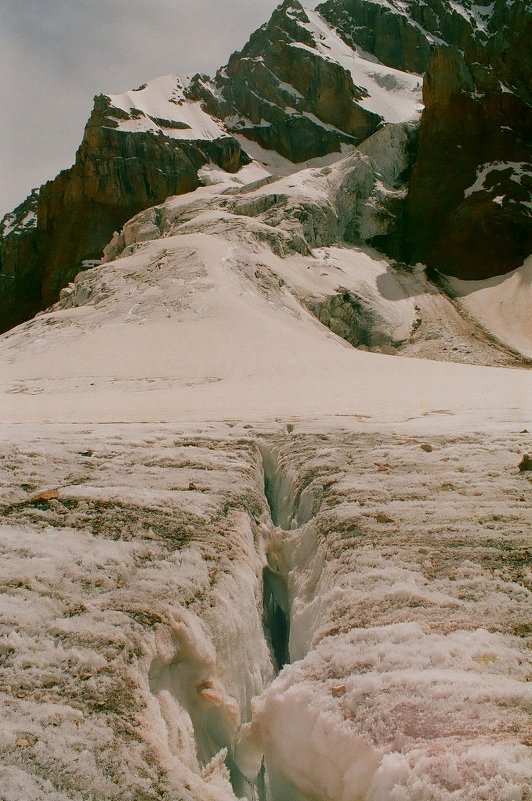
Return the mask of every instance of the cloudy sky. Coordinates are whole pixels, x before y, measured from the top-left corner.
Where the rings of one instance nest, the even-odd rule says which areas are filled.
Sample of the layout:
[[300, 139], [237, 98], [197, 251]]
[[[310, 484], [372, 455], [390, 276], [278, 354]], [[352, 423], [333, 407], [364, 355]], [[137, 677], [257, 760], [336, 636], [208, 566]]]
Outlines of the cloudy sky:
[[[225, 62], [232, 51], [241, 47], [251, 32], [267, 19], [280, 0], [0, 0], [0, 216], [22, 201], [32, 187], [37, 186], [72, 164], [96, 93], [121, 93], [159, 75], [174, 72], [184, 74], [198, 72], [212, 73]], [[314, 7], [318, 0], [305, 0], [305, 6]]]

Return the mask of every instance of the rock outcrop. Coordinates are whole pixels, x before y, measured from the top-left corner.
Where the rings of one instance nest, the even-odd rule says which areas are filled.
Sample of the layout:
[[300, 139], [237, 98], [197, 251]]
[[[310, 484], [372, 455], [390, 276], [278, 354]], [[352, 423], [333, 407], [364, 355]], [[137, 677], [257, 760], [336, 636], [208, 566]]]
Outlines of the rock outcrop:
[[31, 317], [41, 308], [41, 280], [39, 265], [43, 255], [41, 242], [37, 230], [37, 209], [39, 201], [39, 192], [36, 188], [14, 211], [4, 217], [0, 225], [0, 332], [7, 330], [18, 323]]
[[338, 31], [344, 40], [352, 47], [360, 47], [373, 54], [382, 62], [398, 69], [421, 73], [425, 72], [432, 53], [440, 44], [453, 44], [462, 50], [476, 42], [481, 46], [486, 40], [485, 22], [493, 11], [491, 0], [481, 0], [475, 3], [465, 0], [460, 3], [452, 3], [447, 0], [431, 0], [421, 3], [416, 0], [388, 0], [382, 3], [369, 0], [326, 0], [317, 9]]
[[232, 173], [249, 160], [234, 137], [225, 135], [213, 140], [177, 139], [162, 132], [121, 130], [116, 119], [123, 117], [106, 96], [98, 96], [73, 166], [42, 187], [12, 214], [30, 215], [30, 224], [10, 224], [12, 215], [4, 219], [0, 250], [0, 332], [9, 329], [57, 300], [60, 291], [83, 267], [83, 261], [100, 259], [102, 250], [115, 231], [137, 212], [170, 196], [191, 191], [200, 185], [197, 169], [211, 161]]
[[242, 50], [233, 54], [224, 68], [217, 73], [211, 106], [214, 113], [219, 112], [219, 96], [223, 97], [225, 116], [233, 115], [227, 123], [232, 130], [256, 141], [265, 148], [274, 150], [296, 163], [340, 149], [340, 142], [356, 143], [364, 139], [376, 129], [382, 120], [378, 115], [356, 103], [368, 95], [363, 87], [356, 85], [349, 70], [332, 58], [326, 58], [317, 47], [318, 37], [304, 8], [297, 0], [285, 0], [274, 12], [268, 23], [257, 30]]
[[378, 57], [382, 62], [394, 67], [420, 73], [425, 70], [435, 39], [426, 31], [412, 21], [410, 17], [398, 10], [391, 4], [379, 4], [361, 0], [328, 0], [316, 9], [336, 28], [344, 40], [353, 47], [360, 47]]
[[425, 107], [421, 120], [419, 148], [408, 195], [405, 256], [411, 261], [421, 261], [445, 274], [465, 279], [480, 279], [503, 274], [521, 265], [532, 249], [531, 203], [532, 173], [532, 119], [530, 90], [524, 76], [530, 73], [530, 55], [526, 43], [532, 34], [532, 13], [522, 1], [510, 4], [496, 3], [487, 30], [491, 35], [485, 47], [474, 46], [463, 53], [454, 46], [438, 49], [430, 61], [424, 83], [423, 96]]
[[[50, 181], [4, 220], [0, 232], [0, 331], [7, 330], [58, 299], [59, 292], [78, 272], [100, 258], [104, 247], [130, 217], [170, 196], [195, 190], [202, 182], [199, 169], [210, 162], [233, 174], [250, 160], [247, 151], [262, 160], [269, 150], [296, 164], [357, 146], [360, 158], [338, 198], [341, 236], [349, 242], [366, 242], [407, 263], [421, 262], [448, 275], [476, 279], [504, 273], [520, 265], [531, 249], [531, 127], [530, 55], [531, 11], [525, 0], [512, 2], [429, 0], [421, 5], [413, 0], [327, 0], [315, 11], [305, 10], [298, 0], [284, 0], [265, 23], [213, 78], [197, 74], [184, 86], [176, 76], [165, 76], [117, 97], [98, 96], [73, 166]], [[383, 176], [371, 166], [372, 152], [364, 153], [365, 143], [390, 123], [399, 123], [369, 147], [388, 147], [402, 174]], [[420, 136], [414, 122], [421, 112], [419, 72], [425, 72]], [[402, 130], [401, 157], [397, 162], [397, 131]]]

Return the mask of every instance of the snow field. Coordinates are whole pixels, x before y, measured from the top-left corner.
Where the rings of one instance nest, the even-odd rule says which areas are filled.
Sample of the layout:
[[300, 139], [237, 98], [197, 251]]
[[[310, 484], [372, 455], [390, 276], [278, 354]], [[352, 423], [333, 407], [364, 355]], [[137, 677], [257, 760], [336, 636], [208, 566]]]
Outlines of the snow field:
[[[6, 801], [141, 801], [179, 798], [186, 801], [526, 801], [531, 792], [526, 720], [528, 654], [525, 649], [530, 601], [526, 545], [531, 525], [528, 478], [516, 466], [530, 445], [532, 385], [528, 371], [475, 366], [524, 363], [494, 343], [417, 271], [397, 270], [377, 252], [341, 242], [348, 228], [375, 234], [379, 195], [399, 190], [401, 130], [381, 130], [354, 155], [311, 163], [297, 173], [278, 160], [279, 180], [256, 162], [233, 177], [207, 166], [204, 187], [136, 215], [107, 246], [104, 264], [80, 274], [54, 307], [2, 337], [0, 344], [1, 449], [0, 454], [0, 601], [1, 785]], [[465, 288], [482, 324], [502, 339], [510, 324], [496, 303], [511, 304], [515, 331], [529, 311], [513, 302], [528, 279], [525, 268], [494, 286]], [[349, 346], [343, 318], [328, 314], [343, 296], [359, 305], [373, 338], [370, 352]], [[120, 99], [121, 109], [156, 115], [170, 88], [163, 82]], [[472, 364], [396, 358], [400, 353]], [[189, 106], [176, 95], [176, 119]], [[524, 338], [509, 344], [527, 352]]]
[[130, 119], [122, 119], [122, 115], [117, 118], [117, 128], [124, 131], [161, 133], [172, 138], [188, 140], [209, 140], [228, 135], [224, 125], [206, 113], [199, 102], [187, 99], [185, 93], [187, 82], [176, 75], [167, 75], [152, 80], [143, 88], [127, 92], [121, 95], [109, 95], [111, 117], [114, 109], [118, 109], [130, 115]]
[[464, 281], [452, 278], [448, 279], [451, 291], [463, 308], [486, 329], [492, 332], [500, 340], [529, 358], [532, 358], [532, 319], [529, 313], [532, 301], [532, 255], [522, 266], [506, 275], [482, 281]]
[[[343, 333], [346, 324], [333, 320], [329, 331], [306, 308], [346, 294], [365, 310], [373, 341], [389, 343], [387, 352], [498, 364], [519, 362], [493, 345], [472, 322], [461, 318], [454, 307], [419, 273], [397, 272], [379, 253], [339, 244], [334, 196], [354, 165], [350, 156], [333, 166], [305, 170], [259, 188], [237, 189], [231, 184], [207, 187], [136, 215], [110, 245], [113, 260], [80, 274], [53, 309], [7, 333], [0, 344], [0, 401], [4, 421], [99, 422], [228, 419], [362, 415], [383, 425], [447, 412], [460, 428], [463, 420], [499, 426], [518, 419], [526, 426], [532, 406], [532, 384], [526, 372], [432, 363], [355, 350], [334, 332]], [[387, 164], [382, 168], [389, 177], [394, 170]], [[377, 157], [368, 144], [368, 159]]]

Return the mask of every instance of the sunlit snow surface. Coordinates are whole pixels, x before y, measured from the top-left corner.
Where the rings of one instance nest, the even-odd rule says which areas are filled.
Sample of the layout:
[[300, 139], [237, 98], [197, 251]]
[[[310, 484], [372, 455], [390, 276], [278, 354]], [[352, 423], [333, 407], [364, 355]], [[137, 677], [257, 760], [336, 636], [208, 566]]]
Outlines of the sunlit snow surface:
[[530, 312], [532, 305], [532, 257], [529, 257], [522, 266], [505, 275], [481, 281], [465, 281], [457, 279], [449, 279], [449, 284], [461, 305], [476, 319], [499, 339], [532, 359], [532, 316]]
[[[309, 21], [298, 23], [309, 31], [314, 41], [313, 47], [294, 41], [292, 47], [308, 49], [325, 59], [334, 61], [350, 72], [355, 85], [367, 95], [356, 103], [381, 116], [386, 122], [400, 122], [417, 118], [422, 108], [421, 99], [422, 76], [400, 71], [382, 64], [372, 55], [362, 50], [349, 47], [319, 13], [308, 10], [306, 14]], [[170, 74], [155, 79], [137, 89], [118, 95], [109, 95], [110, 108], [107, 116], [114, 118], [117, 128], [122, 131], [159, 133], [172, 138], [187, 140], [215, 139], [221, 136], [228, 135], [231, 127], [231, 117], [224, 122], [215, 119], [204, 110], [201, 103], [186, 96], [189, 79]], [[332, 128], [307, 111], [302, 113], [320, 126]], [[284, 82], [282, 88], [301, 98], [298, 91]], [[217, 90], [214, 82], [209, 82], [209, 90], [216, 94]]]
[[[158, 210], [159, 227], [151, 209], [141, 213], [125, 226], [116, 260], [80, 274], [55, 308], [5, 334], [0, 342], [0, 400], [4, 422], [131, 422], [237, 419], [274, 419], [280, 415], [301, 418], [360, 414], [377, 424], [427, 425], [434, 415], [451, 419], [448, 427], [527, 425], [532, 407], [532, 386], [529, 372], [409, 359], [357, 350], [319, 323], [304, 305], [309, 298], [324, 298], [345, 289], [355, 292], [380, 320], [388, 340], [402, 342], [425, 316], [429, 325], [454, 321], [452, 305], [430, 287], [423, 274], [400, 274], [379, 254], [345, 246], [318, 247], [308, 256], [294, 251], [304, 232], [318, 243], [337, 238], [335, 204], [339, 185], [352, 166], [350, 155], [331, 167], [307, 169], [256, 189], [219, 183], [167, 201]], [[407, 346], [405, 353], [443, 358], [444, 325]], [[466, 331], [469, 354], [460, 354], [461, 342], [457, 334], [449, 357], [473, 362], [482, 349], [479, 331]], [[493, 351], [485, 363], [498, 364]]]
[[[499, 364], [499, 352], [430, 285], [423, 272], [397, 272], [376, 252], [338, 244], [337, 189], [359, 156], [348, 155], [336, 164], [315, 165], [263, 185], [264, 169], [255, 163], [239, 179], [260, 182], [242, 187], [210, 166], [204, 174], [212, 184], [137, 215], [107, 249], [107, 263], [82, 273], [54, 308], [0, 338], [1, 476], [0, 572], [1, 792], [5, 801], [182, 799], [188, 801], [480, 801], [524, 801], [532, 793], [527, 742], [529, 591], [530, 477], [516, 466], [532, 443], [532, 383], [529, 371], [464, 363]], [[358, 294], [397, 353], [430, 356], [432, 361], [357, 350], [318, 321], [306, 308], [310, 299], [324, 300], [341, 290]], [[263, 620], [263, 568], [290, 620], [289, 663], [276, 678], [270, 650], [273, 622]], [[306, 254], [303, 233], [315, 246]]]
[[[318, 12], [306, 10], [310, 22], [309, 29], [314, 37], [317, 49], [323, 57], [336, 61], [351, 73], [355, 85], [363, 88], [368, 93], [367, 97], [357, 101], [358, 104], [378, 114], [387, 122], [398, 122], [416, 118], [422, 109], [421, 98], [422, 77], [391, 68], [382, 64], [372, 55], [365, 52], [359, 48], [355, 50], [348, 46]], [[296, 43], [296, 47], [307, 47]]]
[[117, 129], [130, 132], [145, 131], [156, 133], [162, 133], [173, 138], [189, 140], [214, 139], [227, 134], [225, 128], [204, 111], [200, 103], [186, 98], [184, 89], [186, 85], [177, 75], [166, 75], [151, 81], [143, 87], [120, 95], [110, 95], [111, 110], [118, 109], [130, 116], [130, 119], [118, 119]]

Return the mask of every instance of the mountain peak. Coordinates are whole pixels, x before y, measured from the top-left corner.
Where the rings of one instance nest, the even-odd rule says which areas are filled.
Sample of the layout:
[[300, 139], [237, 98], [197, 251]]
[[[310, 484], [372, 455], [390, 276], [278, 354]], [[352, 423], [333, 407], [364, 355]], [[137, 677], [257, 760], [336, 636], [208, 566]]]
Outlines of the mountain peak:
[[[166, 75], [120, 95], [98, 95], [73, 167], [62, 172], [0, 223], [0, 326], [28, 320], [0, 338], [0, 655], [2, 686], [0, 754], [3, 801], [161, 801], [315, 801], [532, 799], [526, 766], [528, 589], [524, 560], [528, 545], [532, 371], [532, 351], [532, 274], [530, 210], [529, 108], [514, 88], [526, 83], [527, 56], [513, 45], [504, 27], [495, 51], [474, 40], [476, 60], [452, 36], [442, 45], [408, 13], [414, 6], [436, 24], [436, 10], [454, 6], [458, 33], [464, 19], [455, 0], [334, 0], [342, 30], [318, 12], [287, 0], [215, 77]], [[406, 68], [427, 53], [432, 53], [424, 78]], [[420, 85], [424, 79], [425, 107], [420, 115]], [[481, 281], [493, 267], [500, 277]]]
[[[296, 171], [296, 164], [353, 149], [386, 124], [420, 121], [422, 74], [424, 73], [426, 108], [421, 123], [420, 148], [412, 147], [407, 208], [403, 237], [392, 254], [403, 260], [431, 264], [446, 274], [473, 277], [501, 274], [520, 265], [529, 240], [524, 170], [511, 167], [528, 163], [525, 103], [528, 97], [530, 11], [523, 2], [430, 0], [430, 6], [409, 0], [328, 0], [311, 12], [297, 0], [284, 0], [213, 79], [198, 75], [185, 81], [168, 74], [120, 95], [98, 95], [73, 167], [43, 186], [38, 200], [6, 217], [0, 239], [0, 325], [5, 330], [57, 299], [59, 291], [87, 261], [97, 259], [113, 234], [137, 211], [216, 180], [217, 170], [233, 174], [254, 158], [272, 170]], [[456, 243], [450, 260], [447, 233], [438, 246], [439, 261], [432, 245], [448, 228], [439, 224], [445, 218], [451, 230], [464, 232], [463, 216], [471, 220], [471, 241]], [[491, 237], [478, 237], [480, 218], [489, 230], [500, 231], [496, 258]], [[459, 166], [450, 177], [445, 153], [452, 153]], [[446, 132], [441, 126], [441, 106], [446, 97]], [[453, 210], [463, 207], [463, 215], [455, 219]], [[480, 254], [470, 269], [472, 250]], [[500, 237], [501, 224], [508, 236]], [[486, 185], [479, 179], [489, 174]]]
[[306, 12], [302, 4], [297, 0], [283, 0], [283, 2], [275, 9], [273, 13], [282, 12], [286, 14], [290, 14], [294, 15], [298, 18], [305, 19], [306, 17]]

